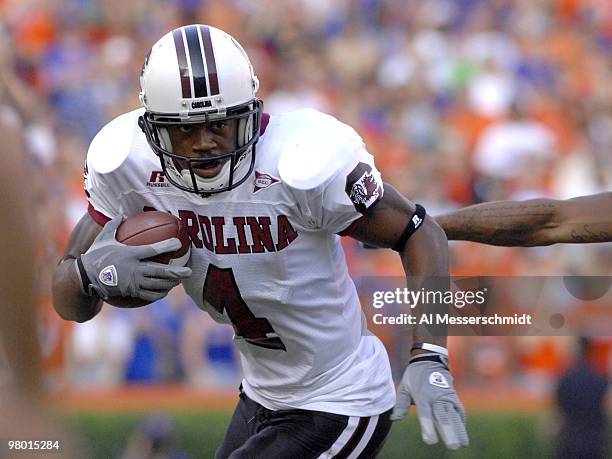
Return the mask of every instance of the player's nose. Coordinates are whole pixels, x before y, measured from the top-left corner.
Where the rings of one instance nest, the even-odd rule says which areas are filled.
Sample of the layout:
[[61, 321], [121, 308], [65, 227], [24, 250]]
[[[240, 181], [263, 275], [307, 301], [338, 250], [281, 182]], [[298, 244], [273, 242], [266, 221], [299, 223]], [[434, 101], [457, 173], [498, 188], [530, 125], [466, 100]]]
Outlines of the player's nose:
[[194, 136], [193, 151], [203, 152], [208, 151], [214, 148], [216, 144], [215, 144], [213, 136], [211, 132], [207, 127], [203, 126], [198, 126], [195, 131]]

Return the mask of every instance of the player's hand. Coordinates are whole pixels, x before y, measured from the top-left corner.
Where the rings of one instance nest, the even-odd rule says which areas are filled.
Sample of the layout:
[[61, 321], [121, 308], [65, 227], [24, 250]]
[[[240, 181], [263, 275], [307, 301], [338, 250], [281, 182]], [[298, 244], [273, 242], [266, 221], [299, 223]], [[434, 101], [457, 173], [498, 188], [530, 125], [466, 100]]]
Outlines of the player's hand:
[[[453, 380], [448, 368], [446, 357], [436, 353], [417, 355], [409, 364], [404, 373], [398, 390], [397, 401], [391, 416], [391, 420], [398, 420], [404, 417], [408, 412], [411, 404], [415, 404], [420, 425], [423, 441], [430, 445], [437, 443], [439, 434], [448, 449], [455, 450], [469, 445], [469, 438], [466, 430], [465, 411], [453, 387]], [[422, 358], [427, 356], [430, 360]]]
[[166, 296], [169, 291], [191, 275], [191, 269], [187, 267], [172, 266], [149, 261], [148, 258], [164, 253], [176, 251], [182, 246], [178, 238], [173, 238], [149, 245], [129, 246], [118, 242], [115, 237], [116, 230], [124, 219], [120, 216], [108, 222], [99, 234], [87, 252], [81, 255], [76, 263], [77, 271], [82, 280], [84, 271], [88, 279], [84, 283], [89, 283], [89, 294], [95, 293], [103, 299], [114, 296], [138, 298], [151, 302], [158, 300]]

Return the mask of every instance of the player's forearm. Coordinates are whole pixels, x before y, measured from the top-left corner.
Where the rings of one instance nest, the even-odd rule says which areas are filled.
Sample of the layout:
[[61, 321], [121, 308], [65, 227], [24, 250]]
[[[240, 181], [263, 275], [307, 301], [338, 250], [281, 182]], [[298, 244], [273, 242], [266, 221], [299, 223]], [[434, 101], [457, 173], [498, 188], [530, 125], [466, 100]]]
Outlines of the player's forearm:
[[79, 322], [84, 322], [92, 318], [100, 312], [102, 305], [102, 301], [96, 296], [87, 296], [83, 294], [80, 284], [80, 280], [74, 267], [74, 259], [70, 258], [63, 261], [58, 265], [54, 273], [52, 288], [54, 308], [63, 319]]
[[559, 202], [547, 199], [535, 199], [521, 202], [507, 201], [488, 202], [467, 207], [435, 218], [446, 234], [448, 240], [463, 240], [501, 246], [520, 246], [547, 245], [556, 242], [546, 236], [546, 231], [558, 224], [557, 218]]
[[91, 319], [101, 310], [102, 304], [99, 298], [95, 296], [86, 296], [83, 292], [79, 277], [75, 268], [75, 259], [87, 251], [102, 228], [86, 213], [74, 228], [69, 239], [63, 258], [54, 271], [52, 289], [54, 307], [60, 316], [65, 319], [79, 322], [83, 322]]
[[402, 253], [400, 254], [405, 271], [407, 276], [417, 277], [432, 276], [448, 276], [449, 272], [449, 257], [447, 237], [437, 222], [432, 217], [426, 217], [422, 228], [416, 231], [407, 242]]
[[[422, 228], [414, 233], [405, 246], [404, 251], [400, 254], [409, 285], [414, 289], [424, 289], [428, 291], [447, 291], [450, 287], [448, 241], [443, 231], [434, 219], [427, 217], [424, 222]], [[422, 326], [417, 326], [413, 333], [413, 342], [425, 342], [446, 347], [446, 330], [439, 327], [432, 329]], [[416, 306], [419, 314], [437, 313], [445, 313], [447, 308], [446, 304], [424, 304]]]
[[558, 210], [557, 224], [547, 231], [546, 239], [552, 241], [551, 243], [587, 243], [608, 242], [612, 241], [612, 191], [598, 194], [578, 197], [564, 201], [558, 201]]

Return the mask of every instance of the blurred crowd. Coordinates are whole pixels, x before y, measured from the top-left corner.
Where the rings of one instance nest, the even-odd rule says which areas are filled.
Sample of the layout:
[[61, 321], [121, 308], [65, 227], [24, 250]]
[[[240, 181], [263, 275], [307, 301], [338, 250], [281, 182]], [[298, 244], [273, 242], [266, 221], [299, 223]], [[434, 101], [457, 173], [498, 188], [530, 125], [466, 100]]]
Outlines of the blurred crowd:
[[[38, 176], [32, 182], [37, 196], [34, 221], [44, 248], [39, 255], [40, 272], [41, 334], [51, 387], [115, 387], [126, 383], [187, 382], [196, 386], [225, 385], [239, 381], [238, 364], [231, 343], [231, 328], [215, 325], [178, 290], [154, 306], [133, 311], [107, 307], [94, 321], [76, 326], [58, 319], [50, 306], [50, 272], [60, 257], [70, 231], [87, 208], [82, 186], [82, 168], [88, 144], [99, 129], [115, 116], [138, 107], [139, 72], [151, 43], [178, 25], [197, 22], [218, 26], [236, 37], [246, 48], [261, 83], [260, 96], [271, 115], [307, 106], [331, 113], [360, 132], [384, 177], [412, 200], [423, 204], [432, 215], [477, 202], [542, 196], [563, 198], [612, 189], [612, 4], [605, 0], [174, 0], [0, 0], [0, 119], [22, 131]], [[545, 391], [549, 381], [561, 374], [571, 359], [571, 338], [497, 337], [472, 338], [452, 337], [449, 344], [455, 349], [458, 384], [495, 388], [508, 384], [530, 391]], [[608, 245], [514, 249], [451, 243], [454, 275], [612, 275], [612, 248]], [[393, 252], [368, 250], [349, 240], [344, 243], [353, 276], [402, 274], [400, 262]], [[609, 340], [599, 337], [598, 365], [605, 374], [612, 368]], [[406, 349], [390, 350], [395, 360], [405, 359]]]

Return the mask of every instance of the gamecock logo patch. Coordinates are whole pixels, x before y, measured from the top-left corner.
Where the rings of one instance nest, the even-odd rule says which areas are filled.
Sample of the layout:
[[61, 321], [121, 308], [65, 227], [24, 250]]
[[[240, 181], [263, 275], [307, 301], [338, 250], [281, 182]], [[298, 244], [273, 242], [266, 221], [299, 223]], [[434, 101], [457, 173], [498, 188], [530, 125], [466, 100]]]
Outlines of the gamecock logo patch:
[[359, 213], [365, 213], [382, 195], [382, 185], [379, 179], [374, 174], [370, 165], [360, 162], [347, 177], [345, 191], [351, 201]]

